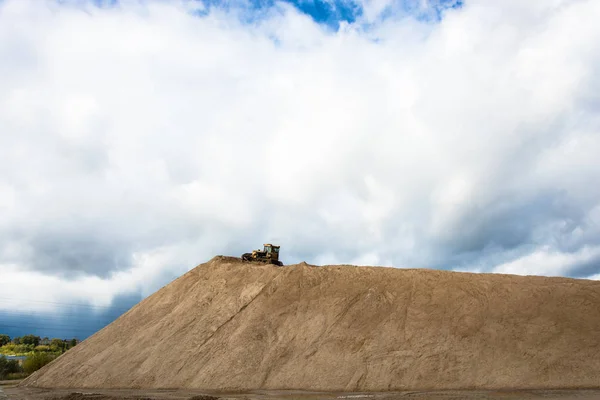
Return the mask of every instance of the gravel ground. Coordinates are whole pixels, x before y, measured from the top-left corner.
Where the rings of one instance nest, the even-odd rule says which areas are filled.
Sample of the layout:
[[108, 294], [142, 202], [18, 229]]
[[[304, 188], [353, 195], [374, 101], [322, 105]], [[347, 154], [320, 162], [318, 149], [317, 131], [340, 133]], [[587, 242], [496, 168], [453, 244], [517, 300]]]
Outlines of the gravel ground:
[[525, 391], [517, 390], [491, 391], [426, 391], [396, 392], [362, 393], [341, 393], [293, 391], [260, 391], [245, 393], [217, 393], [189, 390], [131, 390], [105, 389], [93, 390], [24, 388], [12, 386], [5, 386], [4, 391], [8, 396], [8, 400], [208, 400], [227, 399], [236, 400], [240, 399], [249, 400], [316, 400], [320, 399], [329, 400], [345, 399], [350, 400], [381, 400], [404, 399], [547, 399], [576, 399], [580, 400], [589, 399], [600, 399], [600, 390], [529, 390]]

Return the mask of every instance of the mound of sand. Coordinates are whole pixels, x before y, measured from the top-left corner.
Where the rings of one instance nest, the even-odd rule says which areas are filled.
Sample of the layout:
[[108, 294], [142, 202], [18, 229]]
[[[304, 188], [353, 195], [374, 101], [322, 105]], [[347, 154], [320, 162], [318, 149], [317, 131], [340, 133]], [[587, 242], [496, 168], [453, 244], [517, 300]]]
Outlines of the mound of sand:
[[304, 264], [281, 267], [243, 263], [233, 258], [219, 256], [187, 273], [142, 301], [117, 320], [25, 380], [22, 385], [70, 388], [194, 388], [212, 390], [295, 389], [343, 391], [366, 391], [463, 388], [571, 388], [600, 387], [600, 282], [574, 279], [463, 273], [431, 270], [344, 266], [316, 267]]

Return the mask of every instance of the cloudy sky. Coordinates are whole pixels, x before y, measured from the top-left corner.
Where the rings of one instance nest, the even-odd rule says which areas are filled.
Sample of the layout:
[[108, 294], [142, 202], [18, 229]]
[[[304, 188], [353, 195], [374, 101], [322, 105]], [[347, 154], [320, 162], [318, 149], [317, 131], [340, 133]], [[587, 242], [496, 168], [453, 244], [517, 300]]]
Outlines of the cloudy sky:
[[342, 263], [576, 277], [600, 280], [600, 2], [596, 0], [297, 0], [280, 2], [265, 0], [0, 0], [0, 333], [86, 337], [171, 280], [217, 254], [238, 256], [269, 241], [281, 244], [283, 262]]

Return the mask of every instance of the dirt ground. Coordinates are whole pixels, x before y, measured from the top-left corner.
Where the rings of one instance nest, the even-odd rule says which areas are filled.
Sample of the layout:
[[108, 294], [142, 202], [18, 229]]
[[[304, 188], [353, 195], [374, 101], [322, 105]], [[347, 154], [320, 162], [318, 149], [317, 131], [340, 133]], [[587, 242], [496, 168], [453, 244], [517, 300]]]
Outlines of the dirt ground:
[[513, 390], [491, 391], [417, 391], [395, 392], [354, 392], [350, 393], [338, 392], [277, 391], [257, 391], [245, 393], [219, 393], [190, 390], [168, 390], [102, 389], [94, 390], [25, 388], [19, 387], [11, 383], [3, 388], [9, 400], [218, 400], [242, 400], [321, 400], [336, 400], [340, 399], [357, 400], [425, 399], [499, 399], [558, 399], [562, 400], [573, 399], [583, 400], [592, 399], [600, 399], [600, 390]]

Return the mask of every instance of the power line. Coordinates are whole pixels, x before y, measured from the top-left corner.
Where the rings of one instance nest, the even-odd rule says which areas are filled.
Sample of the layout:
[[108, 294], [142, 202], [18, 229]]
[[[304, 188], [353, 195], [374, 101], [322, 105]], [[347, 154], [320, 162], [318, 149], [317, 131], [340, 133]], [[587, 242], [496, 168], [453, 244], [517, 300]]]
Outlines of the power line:
[[[45, 325], [44, 323], [40, 324], [32, 324], [26, 323], [24, 324], [12, 322], [7, 323], [0, 323], [0, 327], [3, 326], [31, 328], [37, 328], [44, 329], [47, 327], [52, 327], [68, 329], [81, 329], [76, 327], [78, 325], [64, 324], [51, 324]], [[78, 326], [96, 326], [96, 324], [85, 324], [87, 325], [82, 324]], [[106, 326], [112, 322], [106, 322], [108, 323], [97, 324], [98, 325]]]
[[81, 313], [46, 312], [42, 313], [37, 312], [16, 312], [4, 310], [0, 310], [0, 316], [8, 318], [28, 318], [38, 320], [44, 320], [44, 319], [57, 321], [70, 319], [71, 320], [81, 320], [105, 318], [118, 318], [125, 313], [115, 314], [107, 314], [93, 315]]
[[[52, 327], [69, 329], [70, 328], [77, 325], [74, 324], [54, 324], [48, 323], [47, 327]], [[107, 326], [110, 322], [106, 323], [92, 324], [78, 324], [78, 325], [93, 326], [98, 325], [102, 325]], [[36, 325], [32, 325], [28, 323], [23, 324], [17, 323], [20, 326], [27, 327], [31, 327], [35, 328], [39, 326]], [[40, 321], [40, 325], [44, 325], [47, 323], [41, 322]], [[0, 326], [4, 326], [6, 324], [4, 323], [0, 323]], [[12, 322], [13, 324], [16, 322]]]
[[50, 304], [55, 305], [59, 305], [73, 307], [77, 307], [97, 309], [102, 309], [121, 310], [125, 311], [130, 308], [117, 307], [109, 306], [96, 306], [88, 304], [80, 303], [67, 303], [47, 301], [42, 301], [22, 299], [16, 299], [4, 298], [0, 297], [1, 300], [7, 301], [27, 303]]
[[[100, 311], [100, 315], [81, 314], [79, 313], [55, 311], [51, 314], [47, 311], [32, 311], [26, 312], [20, 311], [14, 312], [10, 309], [0, 310], [0, 315], [3, 318], [30, 318], [34, 325], [28, 324], [22, 324], [16, 325], [8, 323], [0, 323], [0, 328], [4, 329], [37, 330], [44, 332], [48, 331], [77, 332], [84, 333], [87, 335], [92, 334], [103, 328], [118, 318], [132, 308], [115, 307], [111, 306], [98, 306], [82, 303], [72, 303], [13, 298], [5, 297], [0, 297], [0, 305], [4, 303], [14, 307], [14, 302], [28, 303], [47, 304], [72, 307], [94, 309]], [[94, 325], [92, 320], [101, 321], [105, 321], [108, 319], [110, 321], [101, 323], [99, 328], [77, 328], [74, 326], [88, 325]], [[34, 323], [43, 324], [48, 326], [39, 326]], [[109, 315], [101, 313], [110, 311]], [[67, 324], [58, 324], [54, 322], [62, 322]], [[112, 315], [116, 312], [119, 315]], [[57, 315], [54, 319], [52, 315]]]
[[[71, 331], [86, 332], [86, 333], [99, 331], [99, 329], [90, 328], [90, 329], [65, 328], [52, 328], [44, 327], [32, 326], [28, 326], [8, 325], [0, 324], [0, 327], [5, 328], [28, 329], [39, 329], [43, 330], [62, 331]], [[104, 327], [100, 328], [101, 329]]]
[[86, 307], [96, 309], [101, 308], [126, 311], [130, 308], [115, 307], [111, 306], [95, 306], [90, 304], [80, 303], [67, 303], [48, 301], [35, 300], [0, 297], [1, 300], [5, 300], [19, 302], [31, 303], [50, 304], [67, 306], [80, 307]]
[[[41, 320], [29, 321], [21, 321], [18, 320], [14, 321], [10, 321], [0, 322], [0, 326], [8, 325], [12, 325], [16, 324], [20, 326], [42, 326], [62, 328], [68, 328], [78, 326], [97, 326], [101, 325], [105, 326], [115, 321], [113, 320], [85, 321], [73, 321], [69, 322], [65, 321], [55, 321], [47, 321]], [[20, 323], [24, 322], [24, 324]]]

